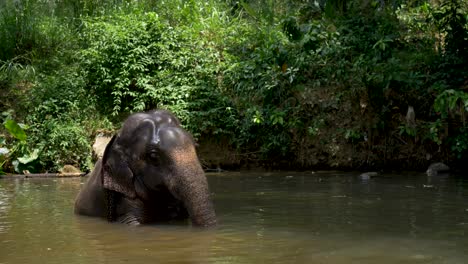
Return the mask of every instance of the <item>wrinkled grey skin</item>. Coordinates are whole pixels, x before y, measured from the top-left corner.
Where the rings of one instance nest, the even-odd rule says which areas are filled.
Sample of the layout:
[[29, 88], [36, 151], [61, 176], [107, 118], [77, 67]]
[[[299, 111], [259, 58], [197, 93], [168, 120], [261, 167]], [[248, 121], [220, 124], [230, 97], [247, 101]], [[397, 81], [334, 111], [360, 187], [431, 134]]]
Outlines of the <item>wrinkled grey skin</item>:
[[144, 113], [133, 114], [125, 121], [119, 133], [109, 142], [102, 159], [98, 161], [87, 182], [82, 188], [75, 201], [75, 214], [102, 217], [106, 218], [110, 221], [117, 221], [132, 224], [141, 224], [190, 218], [194, 226], [216, 226], [216, 217], [212, 202], [210, 199], [207, 181], [198, 159], [191, 135], [182, 128], [178, 119], [167, 111], [158, 110]]

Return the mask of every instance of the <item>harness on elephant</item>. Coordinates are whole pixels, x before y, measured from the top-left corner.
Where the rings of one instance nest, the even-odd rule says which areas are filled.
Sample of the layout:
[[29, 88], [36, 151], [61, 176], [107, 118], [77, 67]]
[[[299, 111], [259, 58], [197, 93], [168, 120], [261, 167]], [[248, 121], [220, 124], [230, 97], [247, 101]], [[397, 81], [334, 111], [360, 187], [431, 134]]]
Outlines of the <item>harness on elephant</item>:
[[109, 222], [112, 222], [116, 220], [116, 205], [115, 207], [116, 201], [116, 195], [115, 191], [104, 189], [105, 194], [106, 210], [106, 217]]
[[[116, 208], [117, 201], [116, 201], [118, 197], [118, 193], [112, 190], [105, 188], [103, 188], [106, 208], [106, 217], [109, 222], [111, 222], [115, 221], [117, 217]], [[101, 175], [104, 175], [105, 171], [104, 170], [104, 166], [102, 166], [101, 173]]]

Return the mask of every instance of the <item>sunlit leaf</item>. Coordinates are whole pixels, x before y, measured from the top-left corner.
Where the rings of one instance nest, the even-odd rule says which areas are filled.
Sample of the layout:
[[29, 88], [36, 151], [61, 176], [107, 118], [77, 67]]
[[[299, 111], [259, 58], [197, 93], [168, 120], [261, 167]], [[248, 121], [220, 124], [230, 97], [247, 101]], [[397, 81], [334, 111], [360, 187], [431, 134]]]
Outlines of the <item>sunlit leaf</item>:
[[15, 172], [20, 173], [19, 168], [19, 164], [20, 164], [18, 160], [14, 160], [12, 163], [12, 164], [14, 168]]
[[5, 127], [11, 135], [21, 141], [25, 141], [26, 139], [26, 134], [22, 128], [14, 120], [10, 119], [8, 119], [5, 123], [4, 125]]
[[6, 155], [11, 151], [7, 148], [3, 147], [1, 148], [0, 149], [0, 156], [5, 155]]
[[23, 164], [27, 164], [37, 159], [38, 157], [39, 151], [38, 149], [34, 149], [33, 153], [27, 154], [22, 157], [18, 158], [18, 161]]

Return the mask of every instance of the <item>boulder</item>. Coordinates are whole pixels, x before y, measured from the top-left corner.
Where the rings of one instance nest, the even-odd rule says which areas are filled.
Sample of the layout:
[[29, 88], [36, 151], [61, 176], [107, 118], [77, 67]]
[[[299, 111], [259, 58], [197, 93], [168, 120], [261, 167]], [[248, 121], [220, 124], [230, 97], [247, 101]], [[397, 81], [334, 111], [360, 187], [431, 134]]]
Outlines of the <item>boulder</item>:
[[81, 174], [82, 172], [77, 168], [72, 165], [64, 165], [59, 171], [60, 174]]
[[102, 158], [106, 147], [112, 138], [111, 136], [107, 136], [100, 134], [98, 136], [97, 134], [95, 141], [93, 145], [93, 155], [97, 158], [95, 159], [100, 159]]
[[364, 180], [368, 180], [379, 175], [379, 173], [377, 172], [366, 172], [359, 175], [360, 179]]
[[439, 174], [448, 173], [450, 170], [450, 168], [445, 164], [441, 162], [437, 162], [437, 163], [431, 163], [426, 172], [426, 174], [429, 176], [435, 176]]

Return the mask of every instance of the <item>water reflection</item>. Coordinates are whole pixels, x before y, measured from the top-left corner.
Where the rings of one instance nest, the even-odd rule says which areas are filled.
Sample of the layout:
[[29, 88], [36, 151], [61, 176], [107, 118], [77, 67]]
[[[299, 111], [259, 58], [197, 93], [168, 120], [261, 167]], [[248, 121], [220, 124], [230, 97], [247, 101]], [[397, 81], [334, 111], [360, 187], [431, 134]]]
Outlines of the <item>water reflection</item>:
[[321, 173], [313, 174], [309, 173], [234, 173], [212, 174], [208, 176], [220, 224], [215, 230], [202, 231], [183, 225], [164, 225], [137, 227], [108, 223], [104, 220], [72, 215], [73, 199], [80, 188], [80, 179], [0, 180], [0, 263], [146, 263], [150, 262], [175, 263], [466, 263], [468, 243], [468, 182], [462, 178], [429, 179], [424, 175], [389, 175], [364, 181], [352, 173]]
[[8, 193], [5, 187], [2, 186], [1, 181], [0, 184], [0, 234], [5, 233], [6, 233], [8, 228], [9, 228], [10, 224], [7, 218], [7, 216], [11, 206], [11, 193]]

